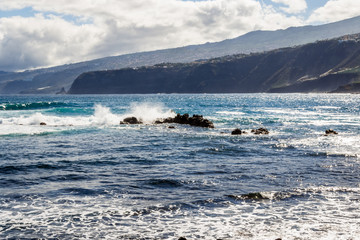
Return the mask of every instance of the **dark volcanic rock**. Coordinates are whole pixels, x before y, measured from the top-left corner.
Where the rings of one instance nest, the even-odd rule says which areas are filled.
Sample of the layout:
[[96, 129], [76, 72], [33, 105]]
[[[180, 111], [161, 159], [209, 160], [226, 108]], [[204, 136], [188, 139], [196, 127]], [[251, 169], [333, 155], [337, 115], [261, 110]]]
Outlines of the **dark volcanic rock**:
[[236, 129], [231, 132], [231, 135], [241, 135], [243, 132], [242, 133], [241, 129], [237, 129], [239, 128]]
[[193, 117], [190, 117], [188, 120], [189, 123], [188, 124], [192, 126], [195, 126], [207, 128], [214, 128], [214, 127], [213, 123], [209, 120], [208, 119], [204, 119], [202, 115], [193, 115]]
[[339, 134], [335, 131], [331, 129], [329, 129], [325, 131], [325, 136], [331, 135], [335, 135]]
[[256, 135], [265, 134], [265, 135], [269, 134], [269, 131], [267, 129], [263, 128], [258, 128], [260, 129], [254, 129], [250, 131]]
[[40, 125], [45, 126], [43, 125], [48, 125], [44, 122], [41, 122]]
[[250, 193], [241, 195], [242, 198], [245, 199], [260, 200], [261, 200], [270, 199], [264, 196], [260, 193], [258, 192], [254, 192], [256, 193]]
[[189, 124], [189, 114], [185, 113], [187, 114], [180, 115], [182, 114], [177, 114], [177, 115], [174, 119], [174, 123], [183, 124]]
[[[187, 113], [182, 115], [181, 114], [177, 114], [174, 118], [171, 117], [163, 119], [158, 119], [153, 123], [158, 124], [173, 123], [182, 124], [186, 124], [192, 126], [202, 127], [207, 128], [214, 128], [214, 124], [209, 120], [202, 117], [204, 116], [200, 115], [194, 115], [191, 117]], [[142, 124], [143, 122], [135, 117], [128, 117], [119, 123], [122, 124]], [[173, 126], [169, 126], [169, 128], [176, 128]]]
[[237, 195], [227, 195], [227, 196], [236, 200], [268, 200], [269, 198], [264, 196], [260, 193], [259, 192], [255, 192], [253, 193], [243, 194], [239, 196]]
[[137, 119], [136, 117], [129, 117], [127, 118], [125, 118], [122, 122], [121, 120], [120, 124], [142, 124], [142, 121]]
[[209, 120], [202, 117], [204, 116], [200, 115], [194, 115], [191, 117], [190, 118], [188, 113], [181, 115], [182, 114], [178, 114], [173, 118], [159, 119], [155, 121], [155, 124], [171, 123], [184, 124], [201, 127], [208, 128], [214, 128], [214, 124]]

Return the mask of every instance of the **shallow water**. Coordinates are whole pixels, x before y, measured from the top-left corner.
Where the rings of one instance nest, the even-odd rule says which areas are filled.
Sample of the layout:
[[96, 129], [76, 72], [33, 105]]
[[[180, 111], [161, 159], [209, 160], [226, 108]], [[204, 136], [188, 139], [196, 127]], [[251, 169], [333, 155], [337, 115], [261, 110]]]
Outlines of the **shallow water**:
[[[46, 96], [0, 96], [0, 238], [28, 239], [33, 238], [60, 239], [177, 239], [182, 236], [191, 239], [360, 239], [360, 214], [359, 210], [360, 192], [360, 114], [360, 97], [356, 95], [298, 94], [279, 94], [181, 95], [165, 95]], [[214, 122], [215, 130], [172, 124], [176, 129], [169, 129], [167, 125], [153, 125], [155, 119], [174, 116], [174, 112], [200, 114]], [[141, 117], [146, 125], [119, 125], [119, 121], [129, 116]], [[264, 127], [270, 130], [270, 135], [252, 135], [249, 130]], [[249, 133], [241, 136], [231, 136], [230, 131], [238, 127]], [[338, 135], [324, 137], [324, 131], [331, 128], [339, 131]], [[260, 199], [248, 199], [249, 193], [257, 193]], [[42, 121], [47, 126], [39, 126]]]

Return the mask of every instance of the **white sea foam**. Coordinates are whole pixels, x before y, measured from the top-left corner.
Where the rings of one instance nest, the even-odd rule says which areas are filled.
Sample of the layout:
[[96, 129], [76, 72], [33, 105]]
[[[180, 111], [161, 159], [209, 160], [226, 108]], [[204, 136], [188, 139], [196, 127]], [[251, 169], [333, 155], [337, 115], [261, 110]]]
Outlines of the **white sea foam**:
[[291, 145], [298, 149], [301, 149], [306, 151], [311, 150], [315, 154], [325, 154], [329, 156], [338, 156], [353, 157], [360, 158], [360, 136], [347, 133], [340, 133], [339, 135], [335, 135], [325, 136], [323, 132], [316, 132], [311, 134], [306, 137], [300, 138], [292, 138], [284, 140], [281, 140], [279, 144]]
[[319, 109], [334, 110], [339, 109], [342, 107], [330, 106], [319, 106], [315, 107], [315, 109]]
[[219, 111], [215, 113], [218, 113], [216, 114], [229, 115], [245, 115], [245, 113], [236, 111]]
[[[109, 126], [119, 125], [120, 121], [127, 117], [134, 116], [148, 124], [153, 123], [156, 119], [161, 118], [174, 117], [175, 113], [162, 104], [142, 103], [133, 103], [125, 114], [116, 114], [112, 113], [111, 109], [107, 107], [98, 104], [94, 106], [94, 114], [89, 116], [61, 116], [51, 115], [40, 112], [36, 112], [30, 115], [10, 116], [8, 117], [0, 118], [0, 135], [17, 134], [38, 134], [48, 132], [60, 131], [65, 128], [72, 127], [86, 127]], [[46, 126], [39, 126], [42, 122], [46, 123]]]
[[[317, 187], [305, 189], [297, 189], [282, 193], [281, 198], [273, 196], [280, 193], [260, 193], [271, 199], [262, 201], [245, 201], [239, 200], [234, 203], [229, 203], [221, 207], [202, 207], [198, 209], [180, 209], [176, 205], [164, 206], [157, 203], [147, 210], [134, 208], [134, 206], [145, 206], [138, 200], [128, 199], [126, 195], [122, 196], [104, 197], [88, 197], [82, 198], [74, 196], [63, 199], [51, 199], [41, 198], [31, 199], [28, 203], [14, 201], [3, 203], [3, 209], [0, 213], [0, 224], [12, 225], [21, 229], [35, 230], [40, 226], [47, 226], [37, 233], [44, 238], [60, 236], [67, 238], [77, 237], [88, 239], [177, 239], [181, 236], [191, 239], [258, 239], [262, 240], [279, 238], [288, 239], [357, 239], [360, 234], [358, 200], [360, 192], [359, 188], [345, 188]], [[140, 211], [145, 210], [145, 215]]]

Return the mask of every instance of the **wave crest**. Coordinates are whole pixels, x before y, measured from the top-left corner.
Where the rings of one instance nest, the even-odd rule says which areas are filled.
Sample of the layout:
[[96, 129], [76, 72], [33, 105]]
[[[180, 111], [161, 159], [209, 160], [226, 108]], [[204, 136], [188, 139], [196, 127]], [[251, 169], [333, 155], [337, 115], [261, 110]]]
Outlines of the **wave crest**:
[[0, 105], [0, 111], [5, 111], [24, 110], [30, 110], [43, 109], [57, 107], [63, 107], [68, 105], [66, 103], [58, 102], [34, 102], [32, 103], [5, 103]]
[[[151, 124], [160, 118], [174, 117], [175, 113], [160, 103], [156, 104], [150, 103], [132, 103], [127, 111], [123, 114], [116, 114], [108, 107], [103, 106], [99, 104], [95, 104], [93, 115], [62, 116], [56, 115], [49, 115], [48, 113], [40, 112], [36, 112], [30, 115], [22, 112], [18, 112], [22, 115], [13, 115], [9, 117], [0, 118], [0, 135], [19, 134], [36, 134], [44, 132], [50, 132], [59, 131], [59, 127], [72, 127], [113, 126], [119, 125], [122, 120], [127, 117], [132, 116], [142, 120], [146, 124]], [[45, 123], [47, 126], [40, 126], [40, 123]]]

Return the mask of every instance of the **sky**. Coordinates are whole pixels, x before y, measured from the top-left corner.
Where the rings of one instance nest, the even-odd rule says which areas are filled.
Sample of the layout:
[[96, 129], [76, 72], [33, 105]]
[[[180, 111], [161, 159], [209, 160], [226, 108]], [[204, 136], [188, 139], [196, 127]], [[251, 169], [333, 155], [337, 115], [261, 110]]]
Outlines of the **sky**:
[[316, 25], [342, 20], [360, 15], [360, 1], [350, 0], [130, 0], [58, 0], [54, 1], [42, 0], [0, 0], [0, 71], [14, 71], [66, 64], [109, 56], [138, 52], [178, 47], [209, 42], [214, 42], [237, 37], [251, 31], [258, 30], [271, 30], [284, 29], [291, 26]]

